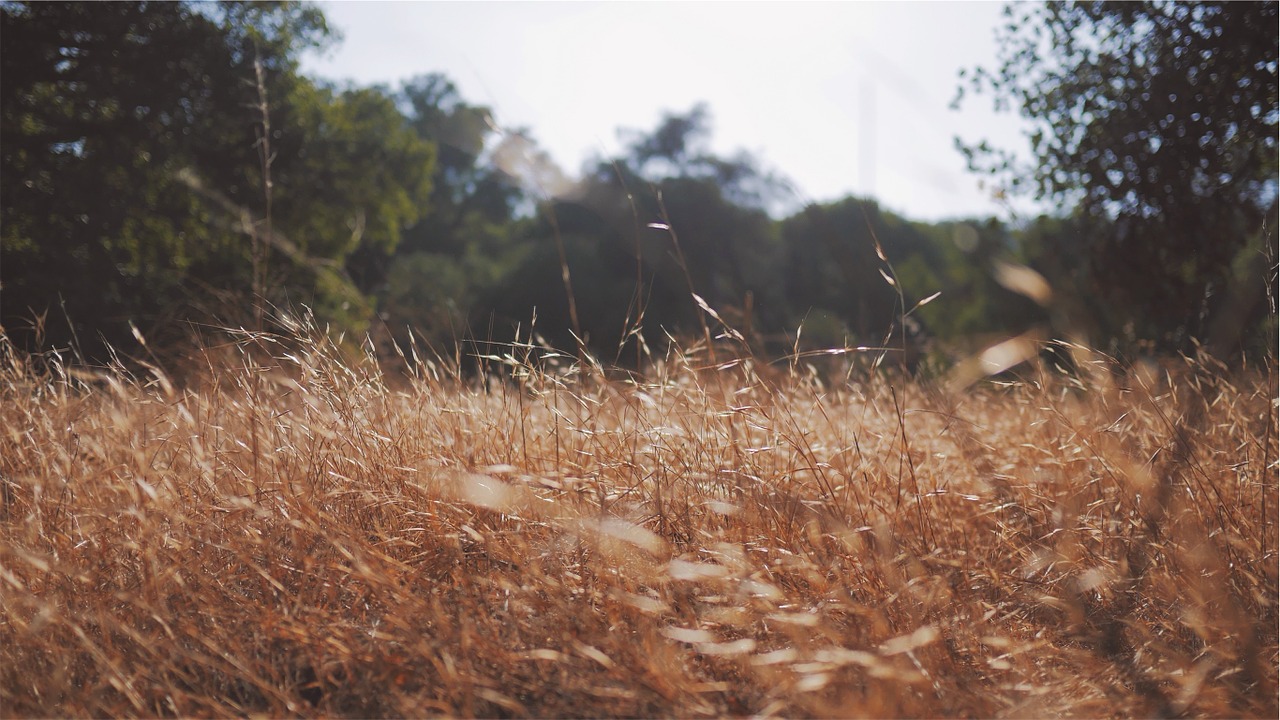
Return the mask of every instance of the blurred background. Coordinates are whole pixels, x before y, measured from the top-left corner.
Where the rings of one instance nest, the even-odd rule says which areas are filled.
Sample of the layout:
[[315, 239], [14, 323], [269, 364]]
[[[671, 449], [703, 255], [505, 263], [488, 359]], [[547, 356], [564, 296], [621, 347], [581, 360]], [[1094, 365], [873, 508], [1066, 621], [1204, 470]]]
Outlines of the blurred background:
[[997, 113], [988, 101], [953, 108], [959, 68], [994, 64], [1003, 5], [993, 2], [879, 3], [487, 3], [336, 3], [318, 5], [344, 39], [326, 52], [305, 54], [302, 71], [334, 80], [394, 86], [430, 68], [449, 77], [462, 95], [488, 107], [502, 126], [528, 128], [558, 165], [573, 173], [627, 151], [626, 131], [653, 129], [666, 114], [706, 104], [713, 130], [705, 140], [707, 149], [725, 157], [746, 150], [762, 165], [786, 176], [794, 192], [776, 199], [778, 215], [793, 212], [807, 202], [836, 200], [849, 195], [875, 197], [882, 206], [909, 217], [929, 221], [1001, 213], [1005, 208], [969, 174], [953, 143], [956, 136], [1017, 141], [1023, 124], [1014, 113]]
[[772, 358], [795, 349], [876, 345], [906, 324], [933, 368], [1015, 334], [1078, 340], [1125, 358], [1210, 348], [1222, 357], [1257, 357], [1276, 348], [1277, 3], [271, 3], [0, 3], [0, 9], [0, 323], [14, 345], [33, 352], [56, 349], [101, 362], [109, 347], [181, 356], [204, 325], [270, 327], [281, 309], [307, 307], [330, 329], [372, 341], [389, 358], [412, 337], [450, 358], [512, 340], [533, 318], [548, 343], [628, 366], [675, 338], [697, 338], [707, 316], [690, 295], [695, 292], [759, 352]]

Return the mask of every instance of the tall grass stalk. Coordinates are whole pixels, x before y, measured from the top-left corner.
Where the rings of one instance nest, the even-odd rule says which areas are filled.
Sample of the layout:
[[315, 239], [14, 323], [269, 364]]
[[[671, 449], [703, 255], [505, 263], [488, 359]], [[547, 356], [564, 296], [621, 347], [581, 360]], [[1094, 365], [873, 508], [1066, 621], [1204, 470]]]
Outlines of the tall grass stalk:
[[254, 40], [254, 84], [259, 102], [254, 107], [259, 117], [259, 122], [255, 129], [257, 136], [255, 144], [260, 163], [264, 209], [262, 224], [265, 231], [265, 239], [259, 237], [259, 231], [256, 223], [251, 229], [252, 247], [252, 283], [255, 329], [261, 331], [263, 327], [263, 304], [267, 301], [265, 296], [271, 247], [273, 240], [273, 186], [271, 169], [275, 158], [271, 148], [272, 133], [269, 102], [264, 68], [258, 43]]

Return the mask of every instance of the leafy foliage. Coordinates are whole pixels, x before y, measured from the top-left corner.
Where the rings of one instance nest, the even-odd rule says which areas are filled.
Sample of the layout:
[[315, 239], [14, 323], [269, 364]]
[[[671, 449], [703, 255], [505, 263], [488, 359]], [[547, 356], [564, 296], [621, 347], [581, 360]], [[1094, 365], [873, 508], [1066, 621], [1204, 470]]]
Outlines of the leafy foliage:
[[1243, 280], [1232, 275], [1231, 264], [1257, 234], [1268, 212], [1274, 213], [1277, 187], [1277, 3], [1130, 3], [1074, 2], [1010, 5], [1005, 12], [1009, 21], [999, 37], [1000, 67], [994, 71], [980, 68], [970, 79], [970, 89], [993, 94], [998, 108], [1014, 108], [1032, 123], [1030, 137], [1033, 162], [1021, 166], [1013, 155], [985, 144], [963, 147], [974, 169], [998, 175], [1010, 189], [1054, 198], [1073, 206], [1085, 224], [1092, 273], [1114, 306], [1131, 310], [1116, 323], [1130, 325], [1130, 335], [1158, 337], [1165, 348], [1182, 347], [1191, 335], [1208, 336], [1207, 322], [1229, 294], [1222, 289]]
[[[417, 219], [430, 192], [435, 146], [410, 131], [392, 99], [378, 88], [335, 90], [309, 81], [297, 73], [297, 53], [322, 43], [329, 36], [322, 14], [299, 4], [192, 5], [183, 3], [36, 4], [12, 3], [3, 5], [3, 179], [4, 323], [20, 340], [22, 327], [37, 318], [29, 338], [64, 346], [77, 335], [86, 355], [100, 355], [107, 343], [121, 345], [135, 323], [151, 338], [181, 331], [177, 322], [216, 300], [215, 313], [256, 302], [306, 302], [345, 330], [364, 327], [372, 310], [343, 267], [357, 247], [395, 248], [403, 227]], [[247, 298], [250, 236], [262, 232], [265, 181], [257, 154], [253, 62], [263, 63], [273, 123], [274, 270], [266, 298]], [[46, 313], [60, 305], [81, 331], [48, 323]]]
[[229, 122], [224, 109], [241, 103], [241, 88], [226, 34], [213, 20], [180, 5], [36, 3], [3, 5], [3, 59], [0, 110], [3, 114], [2, 182], [3, 244], [5, 255], [5, 326], [21, 312], [41, 312], [61, 298], [85, 330], [122, 331], [121, 316], [136, 308], [152, 313], [180, 294], [183, 275], [192, 265], [233, 249], [232, 239], [213, 224], [199, 201], [173, 179], [177, 171], [192, 163], [198, 139], [222, 135]]
[[[1269, 29], [1276, 5], [1058, 4], [1011, 7], [998, 72], [979, 70], [970, 86], [1035, 120], [1033, 167], [983, 145], [966, 148], [974, 168], [999, 174], [1011, 187], [1060, 198], [1073, 213], [1019, 225], [979, 219], [914, 224], [863, 199], [848, 198], [791, 212], [789, 184], [746, 153], [722, 155], [710, 151], [711, 113], [704, 104], [666, 116], [652, 129], [621, 131], [625, 149], [616, 157], [597, 158], [575, 179], [561, 171], [526, 130], [499, 128], [489, 108], [468, 102], [448, 78], [433, 73], [393, 87], [332, 86], [300, 75], [297, 57], [334, 39], [320, 11], [304, 3], [131, 3], [104, 4], [3, 3], [0, 247], [4, 254], [0, 325], [25, 348], [74, 345], [89, 358], [132, 342], [132, 324], [156, 345], [180, 344], [185, 319], [214, 317], [234, 326], [246, 322], [253, 305], [310, 306], [318, 320], [356, 339], [373, 330], [383, 351], [418, 336], [450, 357], [467, 340], [509, 341], [535, 317], [546, 341], [634, 365], [672, 341], [738, 331], [753, 351], [769, 356], [842, 345], [875, 346], [907, 326], [963, 352], [1047, 321], [1058, 335], [1079, 331], [1133, 347], [1152, 337], [1165, 349], [1184, 349], [1193, 336], [1224, 346], [1274, 331], [1274, 317], [1259, 300], [1272, 256], [1261, 219], [1275, 209], [1276, 50]], [[1026, 264], [1050, 280], [1057, 294], [1048, 310], [1000, 286], [997, 269], [1005, 261]], [[943, 302], [914, 306], [940, 292]]]

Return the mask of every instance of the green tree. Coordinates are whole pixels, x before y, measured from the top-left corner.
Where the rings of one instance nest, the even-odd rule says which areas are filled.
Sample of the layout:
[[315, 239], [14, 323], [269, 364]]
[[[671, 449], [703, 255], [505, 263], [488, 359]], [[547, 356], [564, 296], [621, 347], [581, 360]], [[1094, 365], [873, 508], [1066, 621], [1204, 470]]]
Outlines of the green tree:
[[750, 312], [736, 321], [766, 333], [780, 331], [788, 318], [785, 300], [775, 274], [783, 253], [777, 225], [766, 210], [785, 194], [785, 182], [762, 168], [756, 159], [743, 151], [728, 159], [710, 152], [710, 115], [705, 105], [696, 105], [685, 113], [668, 113], [652, 132], [623, 131], [629, 143], [623, 156], [599, 161], [584, 182], [582, 201], [609, 221], [619, 244], [616, 255], [632, 257], [629, 279], [618, 278], [635, 290], [635, 307], [641, 308], [656, 341], [663, 330], [688, 333], [700, 326], [702, 312], [689, 297], [691, 290], [729, 318]]
[[404, 107], [414, 129], [421, 137], [429, 139], [439, 147], [429, 216], [439, 230], [459, 231], [473, 214], [492, 222], [505, 222], [511, 219], [520, 195], [519, 187], [489, 160], [485, 153], [497, 132], [488, 107], [469, 104], [461, 96], [455, 85], [443, 75], [431, 74], [414, 78], [403, 85], [398, 94], [399, 102]]
[[394, 339], [405, 342], [410, 327], [439, 347], [447, 347], [467, 334], [482, 297], [521, 257], [518, 237], [523, 224], [515, 211], [525, 197], [519, 183], [500, 168], [493, 157], [501, 142], [489, 108], [468, 103], [450, 80], [441, 74], [415, 77], [401, 86], [395, 97], [414, 134], [438, 147], [431, 192], [418, 221], [406, 228], [395, 254], [379, 254], [370, 264], [374, 272], [364, 286], [377, 294], [381, 312]]
[[[909, 258], [897, 268], [904, 287], [919, 294], [932, 290], [943, 293], [938, 300], [920, 308], [919, 314], [935, 337], [945, 341], [959, 351], [974, 352], [996, 339], [1002, 340], [1046, 319], [1044, 312], [1034, 301], [1001, 285], [997, 279], [999, 263], [1025, 263], [1022, 246], [1025, 241], [1023, 231], [1014, 231], [996, 219], [953, 221], [930, 225], [914, 224], [918, 231], [928, 239], [928, 252]], [[925, 271], [922, 280], [916, 266]]]
[[392, 93], [380, 87], [335, 89], [301, 81], [283, 102], [287, 122], [281, 130], [281, 153], [274, 185], [278, 188], [278, 219], [308, 255], [345, 261], [360, 248], [388, 255], [398, 247], [405, 232], [429, 210], [436, 150], [433, 143], [417, 134], [399, 110]]
[[[0, 118], [4, 141], [0, 145], [0, 245], [4, 255], [3, 324], [17, 338], [28, 319], [52, 308], [51, 320], [62, 320], [58, 305], [62, 303], [86, 346], [100, 336], [117, 344], [129, 337], [128, 322], [134, 322], [152, 337], [190, 296], [187, 282], [195, 267], [236, 267], [235, 258], [246, 257], [247, 243], [215, 218], [217, 211], [179, 180], [184, 170], [200, 166], [202, 155], [225, 163], [228, 146], [218, 144], [240, 128], [236, 141], [252, 153], [252, 120], [245, 109], [254, 58], [241, 44], [249, 41], [249, 19], [263, 23], [251, 33], [258, 39], [258, 54], [276, 67], [288, 66], [291, 53], [320, 41], [326, 33], [322, 18], [298, 5], [234, 8], [234, 13], [205, 13], [193, 5], [174, 3], [5, 3], [0, 9]], [[65, 345], [73, 329], [49, 323], [49, 341]]]
[[1209, 335], [1209, 322], [1243, 281], [1261, 287], [1260, 276], [1247, 281], [1231, 271], [1241, 253], [1258, 253], [1263, 219], [1275, 211], [1277, 184], [1277, 3], [1210, 2], [1055, 2], [1007, 6], [1007, 23], [998, 36], [1000, 65], [996, 70], [978, 69], [961, 89], [993, 94], [998, 109], [1014, 108], [1030, 122], [1031, 163], [1025, 165], [1005, 149], [959, 143], [974, 170], [995, 174], [1008, 189], [1054, 199], [1073, 209], [1089, 243], [1090, 270], [1116, 316], [1112, 324], [1129, 327], [1131, 336], [1147, 336], [1166, 349], [1186, 349], [1189, 337]]
[[833, 203], [807, 206], [804, 210], [782, 221], [782, 235], [788, 256], [782, 271], [789, 305], [798, 315], [797, 319], [818, 320], [808, 338], [817, 346], [837, 346], [847, 341], [876, 346], [900, 320], [903, 310], [896, 290], [886, 278], [887, 265], [877, 257], [876, 241], [896, 270], [911, 269], [909, 282], [903, 282], [904, 298], [909, 305], [938, 290], [938, 251], [919, 227], [894, 214], [881, 209], [873, 202], [850, 197]]
[[[7, 3], [0, 7], [3, 136], [0, 180], [1, 246], [4, 256], [0, 321], [15, 338], [29, 318], [63, 304], [76, 329], [47, 326], [49, 341], [63, 346], [74, 333], [88, 346], [99, 336], [115, 346], [128, 342], [131, 322], [152, 339], [181, 331], [180, 320], [200, 304], [219, 311], [249, 306], [251, 237], [261, 240], [272, 254], [265, 301], [311, 303], [323, 320], [360, 330], [372, 310], [346, 270], [359, 247], [390, 252], [428, 203], [435, 146], [415, 134], [389, 94], [380, 88], [335, 89], [314, 83], [298, 74], [298, 53], [323, 43], [329, 35], [321, 13], [299, 3]], [[266, 180], [259, 150], [270, 150], [273, 232], [267, 233]], [[266, 93], [271, 132], [260, 146], [266, 118], [254, 108]]]
[[[3, 141], [0, 145], [0, 247], [4, 254], [3, 324], [11, 334], [20, 335], [23, 321], [62, 302], [88, 343], [99, 329], [122, 338], [130, 309], [156, 312], [180, 291], [185, 269], [222, 245], [218, 232], [200, 217], [199, 202], [169, 177], [190, 161], [190, 137], [199, 135], [226, 97], [226, 86], [204, 76], [205, 68], [232, 66], [230, 51], [216, 22], [181, 5], [10, 3], [0, 7], [0, 113]], [[50, 323], [51, 338], [65, 344], [71, 329]], [[155, 62], [162, 49], [171, 49], [167, 62]]]
[[[596, 160], [582, 179], [570, 188], [527, 139], [508, 134], [494, 152], [494, 162], [522, 180], [527, 196], [541, 201], [536, 218], [513, 236], [516, 261], [478, 302], [476, 335], [490, 336], [493, 318], [501, 319], [500, 327], [528, 322], [536, 306], [540, 332], [557, 347], [574, 348], [572, 317], [576, 308], [578, 325], [593, 351], [605, 359], [629, 363], [638, 361], [630, 333], [639, 327], [651, 349], [664, 346], [668, 334], [697, 338], [705, 315], [690, 295], [691, 291], [742, 326], [781, 328], [787, 315], [775, 273], [781, 253], [776, 224], [763, 208], [780, 191], [780, 184], [745, 154], [723, 159], [708, 151], [709, 116], [701, 105], [688, 113], [667, 115], [652, 132], [623, 132], [629, 141], [622, 156]], [[575, 302], [572, 309], [561, 272], [568, 267]]]

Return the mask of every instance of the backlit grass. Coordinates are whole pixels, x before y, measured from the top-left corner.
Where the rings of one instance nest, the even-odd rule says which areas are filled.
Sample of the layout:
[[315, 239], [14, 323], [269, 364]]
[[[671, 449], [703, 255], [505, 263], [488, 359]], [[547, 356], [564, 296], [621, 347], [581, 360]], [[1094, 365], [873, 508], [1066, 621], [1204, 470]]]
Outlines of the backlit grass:
[[1078, 378], [1027, 368], [1019, 380], [956, 391], [893, 376], [836, 378], [756, 368], [748, 358], [708, 368], [701, 353], [669, 357], [635, 380], [605, 380], [595, 370], [512, 351], [501, 375], [481, 381], [426, 363], [410, 381], [383, 377], [372, 360], [349, 361], [327, 341], [243, 334], [233, 346], [207, 349], [181, 387], [162, 373], [89, 372], [23, 358], [3, 344], [0, 413], [0, 713], [6, 716], [448, 715], [533, 716], [1277, 716], [1276, 366], [1230, 373], [1206, 360], [1118, 372], [1106, 359], [1082, 351]]

